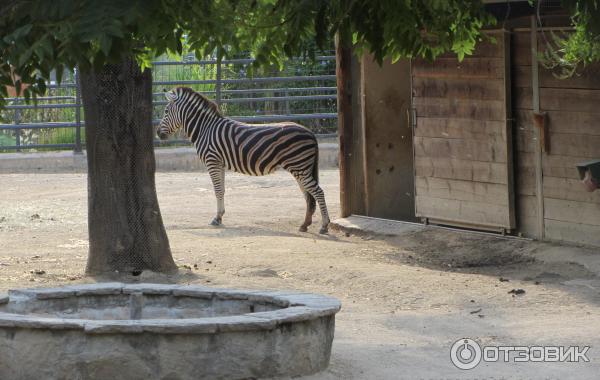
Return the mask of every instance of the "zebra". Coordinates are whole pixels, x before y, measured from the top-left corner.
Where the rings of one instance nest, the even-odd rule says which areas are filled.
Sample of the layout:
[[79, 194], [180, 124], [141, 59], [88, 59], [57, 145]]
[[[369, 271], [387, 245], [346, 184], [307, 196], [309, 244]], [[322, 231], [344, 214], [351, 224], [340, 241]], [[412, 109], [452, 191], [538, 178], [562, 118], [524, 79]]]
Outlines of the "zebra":
[[318, 145], [315, 135], [308, 129], [296, 123], [288, 122], [265, 124], [249, 124], [236, 121], [223, 116], [216, 104], [191, 88], [178, 87], [164, 94], [168, 100], [157, 133], [162, 140], [182, 128], [195, 147], [200, 160], [205, 164], [212, 182], [217, 201], [217, 214], [210, 224], [216, 226], [220, 226], [225, 212], [224, 199], [225, 188], [224, 183], [226, 169], [252, 176], [260, 176], [270, 174], [280, 167], [290, 172], [297, 182], [306, 199], [306, 212], [304, 221], [298, 230], [305, 232], [310, 224], [318, 202], [322, 218], [321, 234], [326, 234], [328, 230], [329, 218], [323, 190], [319, 185], [318, 158]]

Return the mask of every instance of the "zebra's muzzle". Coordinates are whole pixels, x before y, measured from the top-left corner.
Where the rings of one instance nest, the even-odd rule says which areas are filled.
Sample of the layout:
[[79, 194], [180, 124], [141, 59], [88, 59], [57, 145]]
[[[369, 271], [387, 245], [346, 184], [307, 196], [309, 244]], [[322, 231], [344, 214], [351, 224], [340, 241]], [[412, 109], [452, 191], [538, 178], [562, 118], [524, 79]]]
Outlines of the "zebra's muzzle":
[[164, 140], [168, 139], [168, 134], [164, 133], [163, 134], [159, 128], [157, 131], [157, 134], [160, 140]]

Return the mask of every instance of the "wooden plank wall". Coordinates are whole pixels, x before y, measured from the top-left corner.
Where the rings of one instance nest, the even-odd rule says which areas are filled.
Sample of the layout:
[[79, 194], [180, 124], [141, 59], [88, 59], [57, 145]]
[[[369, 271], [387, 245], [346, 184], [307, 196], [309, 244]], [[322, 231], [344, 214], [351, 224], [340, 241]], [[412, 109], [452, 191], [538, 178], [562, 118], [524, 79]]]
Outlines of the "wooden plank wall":
[[[540, 65], [539, 74], [540, 110], [547, 113], [550, 133], [550, 151], [542, 154], [542, 171], [545, 239], [561, 240], [587, 244], [600, 245], [600, 191], [588, 194], [580, 183], [575, 165], [580, 162], [600, 158], [600, 65], [595, 63], [571, 78], [561, 80]], [[517, 230], [526, 236], [540, 237], [537, 225], [538, 211], [536, 201], [535, 151], [538, 143], [534, 136], [533, 122], [530, 31], [512, 33], [513, 114], [515, 119], [515, 173]], [[542, 50], [545, 42], [541, 33], [538, 37], [538, 47]]]
[[510, 72], [506, 64], [507, 52], [505, 48], [509, 42], [505, 33], [494, 33], [497, 43], [481, 43], [474, 55], [461, 62], [447, 54], [433, 62], [418, 60], [413, 61], [413, 104], [416, 109], [417, 119], [414, 137], [416, 207], [416, 216], [476, 226], [506, 228], [514, 227], [512, 160], [512, 137], [506, 121], [510, 116], [510, 88], [506, 89], [506, 74]]
[[[540, 110], [547, 112], [550, 136], [550, 151], [543, 154], [543, 185], [545, 238], [555, 240], [563, 240], [600, 246], [600, 190], [590, 193], [585, 191], [579, 180], [578, 173], [575, 167], [577, 163], [600, 158], [600, 64], [594, 64], [580, 70], [576, 76], [565, 80], [557, 79], [550, 71], [540, 67]], [[539, 37], [538, 44], [543, 47], [543, 38]]]

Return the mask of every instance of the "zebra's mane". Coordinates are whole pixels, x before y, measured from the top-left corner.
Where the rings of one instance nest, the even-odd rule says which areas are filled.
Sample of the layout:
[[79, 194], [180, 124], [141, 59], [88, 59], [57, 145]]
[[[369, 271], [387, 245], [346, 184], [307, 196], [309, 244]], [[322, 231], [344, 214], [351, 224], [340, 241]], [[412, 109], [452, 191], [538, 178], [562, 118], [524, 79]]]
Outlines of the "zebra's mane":
[[217, 104], [203, 95], [199, 93], [188, 87], [178, 87], [176, 90], [182, 94], [186, 93], [193, 97], [195, 97], [201, 99], [201, 101], [202, 105], [207, 107], [210, 111], [211, 110], [219, 116], [223, 116]]

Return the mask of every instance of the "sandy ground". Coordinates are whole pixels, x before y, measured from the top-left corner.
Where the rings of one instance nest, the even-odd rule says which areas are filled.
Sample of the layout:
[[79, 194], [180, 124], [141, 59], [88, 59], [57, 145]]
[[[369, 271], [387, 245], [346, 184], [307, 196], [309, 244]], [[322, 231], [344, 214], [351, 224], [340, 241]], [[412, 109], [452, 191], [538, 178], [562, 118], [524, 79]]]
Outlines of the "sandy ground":
[[[306, 290], [335, 296], [342, 300], [343, 307], [336, 320], [336, 332], [330, 368], [308, 379], [517, 378], [593, 379], [600, 374], [600, 256], [591, 249], [477, 235], [430, 228], [391, 238], [365, 235], [357, 236], [333, 231], [327, 236], [318, 235], [318, 225], [313, 225], [307, 233], [296, 232], [304, 213], [304, 201], [293, 179], [284, 171], [268, 177], [256, 178], [227, 174], [225, 227], [215, 228], [208, 225], [214, 213], [215, 202], [208, 176], [204, 173], [162, 173], [157, 176], [158, 194], [174, 257], [181, 268], [179, 275], [167, 277], [148, 274], [124, 280], [210, 284], [217, 286]], [[0, 291], [17, 287], [43, 286], [99, 280], [84, 276], [87, 247], [86, 205], [86, 176], [74, 174], [0, 174]], [[590, 345], [589, 363], [482, 363], [475, 369], [467, 371], [456, 369], [450, 361], [450, 347], [458, 338], [473, 338], [486, 345]], [[321, 171], [321, 179], [332, 216], [337, 216], [339, 208], [337, 170]], [[516, 296], [509, 293], [513, 289], [523, 289], [526, 293]]]

